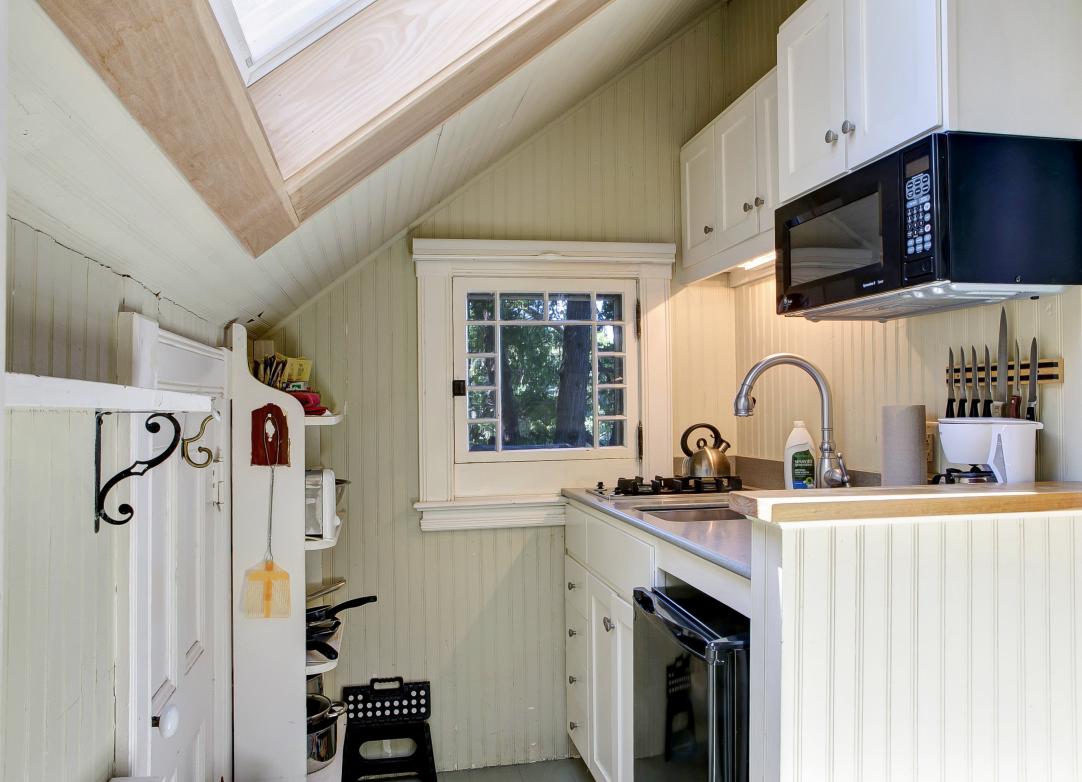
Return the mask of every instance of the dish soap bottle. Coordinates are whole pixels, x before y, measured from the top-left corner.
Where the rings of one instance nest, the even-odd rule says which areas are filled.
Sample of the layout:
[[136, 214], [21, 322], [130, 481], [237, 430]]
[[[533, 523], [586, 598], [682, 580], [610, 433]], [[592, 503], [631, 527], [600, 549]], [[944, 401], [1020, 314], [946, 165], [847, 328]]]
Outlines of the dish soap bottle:
[[786, 489], [807, 489], [816, 487], [815, 448], [812, 438], [804, 422], [799, 420], [794, 422], [794, 427], [786, 441], [784, 455], [784, 480]]

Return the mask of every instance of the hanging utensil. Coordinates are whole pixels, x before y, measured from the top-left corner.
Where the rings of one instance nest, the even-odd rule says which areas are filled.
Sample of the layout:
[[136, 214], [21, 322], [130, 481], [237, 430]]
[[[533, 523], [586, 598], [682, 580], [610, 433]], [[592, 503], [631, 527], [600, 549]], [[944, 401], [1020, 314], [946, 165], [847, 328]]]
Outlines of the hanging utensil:
[[[264, 435], [262, 439], [267, 463], [270, 467], [268, 503], [267, 542], [263, 560], [246, 571], [242, 588], [241, 606], [243, 615], [250, 618], [286, 618], [291, 614], [290, 575], [275, 563], [272, 551], [275, 471], [280, 453], [281, 437], [272, 415], [268, 412], [263, 419]], [[268, 442], [274, 442], [274, 457], [272, 461]]]

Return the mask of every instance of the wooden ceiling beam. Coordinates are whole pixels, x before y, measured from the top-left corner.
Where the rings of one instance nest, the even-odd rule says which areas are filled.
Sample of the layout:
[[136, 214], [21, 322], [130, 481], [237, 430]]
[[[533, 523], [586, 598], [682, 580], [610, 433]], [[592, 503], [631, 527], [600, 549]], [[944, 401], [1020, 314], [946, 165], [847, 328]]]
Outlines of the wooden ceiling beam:
[[286, 181], [286, 187], [298, 217], [303, 221], [428, 133], [611, 1], [607, 0], [503, 0], [499, 3], [478, 3], [474, 0], [379, 0], [251, 86], [250, 92]]
[[211, 208], [254, 257], [260, 255], [297, 227], [298, 221], [264, 132], [207, 0], [37, 0], [44, 9]]

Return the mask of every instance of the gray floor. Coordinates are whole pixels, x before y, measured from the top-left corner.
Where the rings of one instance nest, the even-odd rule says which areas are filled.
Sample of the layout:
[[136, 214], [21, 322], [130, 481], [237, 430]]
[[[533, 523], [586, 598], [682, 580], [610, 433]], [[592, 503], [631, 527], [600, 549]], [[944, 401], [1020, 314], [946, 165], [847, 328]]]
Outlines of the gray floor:
[[[504, 766], [453, 772], [439, 773], [439, 782], [593, 782], [582, 760], [576, 759], [568, 759], [513, 766]], [[408, 782], [408, 778], [401, 781]]]

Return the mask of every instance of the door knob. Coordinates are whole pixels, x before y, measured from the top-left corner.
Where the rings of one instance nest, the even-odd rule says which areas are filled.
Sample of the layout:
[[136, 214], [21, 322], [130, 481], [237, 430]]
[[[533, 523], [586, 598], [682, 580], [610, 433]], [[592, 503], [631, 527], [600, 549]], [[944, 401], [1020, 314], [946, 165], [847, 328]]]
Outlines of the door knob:
[[844, 134], [850, 134], [854, 132], [856, 128], [855, 124], [848, 120], [844, 120], [841, 126], [841, 132]]
[[705, 235], [708, 235], [714, 231], [713, 227], [709, 225], [705, 226], [704, 225], [703, 231]]
[[835, 131], [831, 129], [826, 131], [824, 138], [825, 143], [830, 144], [834, 143], [839, 139], [838, 135]]
[[765, 200], [760, 196], [756, 196], [754, 203], [754, 207], [760, 207], [765, 204]]
[[753, 207], [752, 203], [748, 202], [744, 202], [742, 208], [745, 213], [750, 212], [753, 208]]
[[610, 632], [614, 629], [615, 625], [609, 617], [603, 617], [602, 623], [604, 628], [606, 632]]
[[174, 705], [170, 704], [163, 709], [160, 715], [153, 716], [151, 722], [153, 727], [158, 728], [162, 736], [168, 739], [175, 735], [179, 727], [180, 716], [178, 707]]

